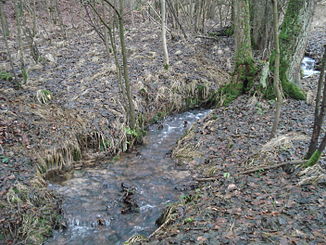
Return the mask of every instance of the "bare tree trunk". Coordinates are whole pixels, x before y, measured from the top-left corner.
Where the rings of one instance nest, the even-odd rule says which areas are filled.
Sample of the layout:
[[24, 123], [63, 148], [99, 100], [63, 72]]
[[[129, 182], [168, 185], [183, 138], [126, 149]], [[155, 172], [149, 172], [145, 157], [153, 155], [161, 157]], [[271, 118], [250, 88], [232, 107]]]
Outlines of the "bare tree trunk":
[[162, 17], [161, 18], [162, 28], [161, 33], [162, 31], [162, 41], [164, 57], [164, 63], [163, 65], [166, 70], [169, 68], [169, 56], [167, 47], [166, 32], [166, 5], [165, 0], [161, 0], [161, 13]]
[[121, 47], [123, 66], [123, 74], [125, 82], [126, 92], [128, 100], [129, 106], [129, 125], [131, 129], [135, 129], [136, 127], [135, 112], [135, 110], [132, 97], [130, 83], [128, 71], [127, 55], [125, 42], [124, 25], [123, 14], [124, 16], [124, 0], [120, 0], [119, 3], [119, 14], [118, 18], [119, 30], [120, 43]]
[[279, 124], [281, 111], [282, 101], [283, 103], [282, 87], [280, 83], [279, 77], [280, 63], [280, 50], [279, 37], [278, 30], [279, 24], [278, 19], [279, 21], [278, 12], [278, 2], [277, 0], [273, 0], [273, 17], [274, 23], [275, 55], [275, 59], [274, 80], [274, 88], [276, 96], [276, 106], [274, 119], [272, 128], [271, 137], [272, 138], [276, 137], [277, 129]]
[[26, 71], [25, 63], [25, 59], [23, 46], [22, 31], [22, 25], [23, 9], [23, 5], [22, 0], [18, 0], [15, 4], [16, 23], [17, 33], [17, 37], [18, 51], [20, 59], [20, 67], [23, 78], [23, 82], [26, 83], [28, 78], [27, 69]]
[[12, 57], [10, 51], [8, 41], [8, 36], [9, 32], [5, 31], [6, 29], [6, 20], [5, 22], [6, 17], [3, 10], [3, 5], [1, 1], [0, 2], [0, 19], [1, 23], [2, 33], [4, 40], [5, 45], [7, 54], [9, 61], [11, 69], [11, 72], [14, 78], [14, 81], [17, 88], [20, 88], [21, 85], [20, 84], [18, 81], [18, 79], [16, 74]]
[[251, 32], [250, 23], [249, 0], [242, 0], [240, 1], [233, 1], [234, 11], [234, 23], [235, 45], [235, 68], [233, 81], [237, 83], [242, 83], [244, 88], [247, 86], [251, 79], [252, 73], [254, 69], [254, 63], [251, 44], [251, 39], [250, 30]]
[[306, 158], [310, 158], [317, 148], [318, 143], [318, 139], [320, 135], [321, 129], [324, 119], [325, 115], [326, 99], [326, 78], [325, 81], [323, 91], [323, 96], [321, 104], [320, 103], [321, 92], [323, 80], [324, 80], [326, 64], [326, 44], [324, 47], [324, 54], [322, 60], [322, 64], [321, 71], [318, 83], [318, 87], [316, 100], [315, 111], [314, 122], [313, 131], [308, 151], [306, 157]]
[[58, 20], [61, 31], [62, 35], [63, 33], [64, 39], [67, 39], [67, 31], [63, 21], [63, 19], [59, 6], [58, 0], [54, 0], [54, 6], [57, 17], [56, 17]]

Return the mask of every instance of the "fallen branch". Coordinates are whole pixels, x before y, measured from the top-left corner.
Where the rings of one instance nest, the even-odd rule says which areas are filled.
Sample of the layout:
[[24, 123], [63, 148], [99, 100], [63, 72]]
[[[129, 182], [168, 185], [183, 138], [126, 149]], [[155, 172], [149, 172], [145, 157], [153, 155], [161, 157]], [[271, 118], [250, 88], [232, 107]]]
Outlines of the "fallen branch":
[[252, 173], [263, 170], [275, 169], [276, 168], [282, 167], [288, 165], [297, 165], [305, 163], [305, 161], [301, 160], [296, 160], [294, 161], [293, 161], [282, 163], [277, 164], [269, 166], [267, 166], [263, 167], [263, 166], [255, 168], [242, 172], [241, 172], [236, 175], [240, 175]]
[[[305, 163], [305, 161], [301, 160], [297, 160], [293, 161], [282, 163], [272, 165], [268, 166], [262, 166], [250, 169], [239, 173], [235, 174], [237, 176], [253, 173], [258, 171], [267, 170], [273, 169], [281, 167], [288, 165], [297, 165]], [[221, 176], [211, 176], [213, 177], [208, 177], [196, 178], [195, 180], [199, 182], [203, 182], [214, 181], [219, 178], [221, 178]]]
[[198, 35], [194, 37], [198, 38], [209, 39], [217, 41], [218, 41], [220, 40], [214, 37], [206, 36]]

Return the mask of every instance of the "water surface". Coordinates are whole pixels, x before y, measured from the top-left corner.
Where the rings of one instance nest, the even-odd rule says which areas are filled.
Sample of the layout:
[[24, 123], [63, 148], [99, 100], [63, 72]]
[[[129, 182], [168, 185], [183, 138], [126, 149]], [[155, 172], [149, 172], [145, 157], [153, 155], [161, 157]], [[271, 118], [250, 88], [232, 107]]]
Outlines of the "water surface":
[[[166, 205], [171, 202], [176, 201], [181, 194], [181, 187], [191, 181], [190, 173], [186, 170], [177, 169], [169, 154], [176, 142], [193, 122], [208, 114], [207, 110], [196, 110], [167, 118], [162, 124], [151, 126], [148, 133], [146, 145], [138, 147], [136, 152], [123, 154], [119, 160], [108, 164], [106, 168], [84, 170], [75, 172], [73, 178], [60, 184], [51, 184], [49, 188], [54, 189], [64, 197], [63, 206], [64, 216], [67, 222], [67, 229], [61, 232], [57, 232], [47, 244], [85, 244], [89, 245], [106, 244], [121, 244], [134, 234], [148, 235], [157, 228], [155, 222]], [[124, 214], [126, 209], [121, 184], [133, 190], [132, 200], [138, 205], [137, 212], [131, 212]]]

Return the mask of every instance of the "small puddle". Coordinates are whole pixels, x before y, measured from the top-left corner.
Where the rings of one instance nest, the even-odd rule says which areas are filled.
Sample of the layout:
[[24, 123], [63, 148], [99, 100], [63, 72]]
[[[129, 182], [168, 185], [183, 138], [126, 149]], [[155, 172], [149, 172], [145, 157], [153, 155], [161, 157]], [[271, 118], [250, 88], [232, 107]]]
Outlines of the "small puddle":
[[194, 110], [167, 118], [160, 126], [156, 125], [151, 126], [147, 135], [147, 144], [139, 147], [136, 153], [128, 153], [122, 154], [120, 159], [114, 163], [108, 164], [106, 168], [76, 171], [73, 178], [59, 184], [50, 184], [49, 188], [56, 191], [63, 196], [63, 205], [64, 217], [67, 222], [67, 229], [61, 232], [56, 232], [53, 237], [45, 244], [117, 244], [121, 244], [134, 234], [150, 235], [156, 228], [155, 222], [166, 205], [177, 200], [182, 193], [180, 189], [192, 180], [189, 171], [176, 169], [175, 162], [171, 159], [169, 154], [176, 142], [190, 125], [208, 114], [210, 110]]
[[301, 68], [303, 73], [303, 78], [307, 78], [315, 74], [318, 74], [319, 72], [320, 71], [316, 71], [315, 68], [316, 61], [313, 59], [309, 57], [304, 57], [301, 64]]

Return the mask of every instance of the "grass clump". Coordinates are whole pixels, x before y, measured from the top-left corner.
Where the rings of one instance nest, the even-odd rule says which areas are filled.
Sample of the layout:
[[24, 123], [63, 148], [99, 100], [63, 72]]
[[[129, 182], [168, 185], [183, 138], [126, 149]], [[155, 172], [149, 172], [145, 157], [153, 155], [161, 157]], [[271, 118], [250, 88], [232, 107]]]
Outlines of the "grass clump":
[[32, 187], [21, 184], [17, 184], [9, 189], [6, 195], [6, 199], [1, 201], [0, 202], [1, 209], [0, 214], [2, 218], [6, 222], [0, 222], [1, 240], [5, 242], [7, 241], [14, 240], [18, 244], [42, 244], [52, 233], [52, 229], [60, 227], [61, 219], [60, 211], [58, 202], [52, 193], [45, 189]]
[[2, 71], [0, 71], [0, 80], [10, 81], [13, 80], [13, 75], [10, 73]]
[[47, 104], [51, 99], [52, 101], [52, 92], [48, 90], [44, 89], [46, 90], [38, 90], [36, 94], [36, 100], [41, 104]]

